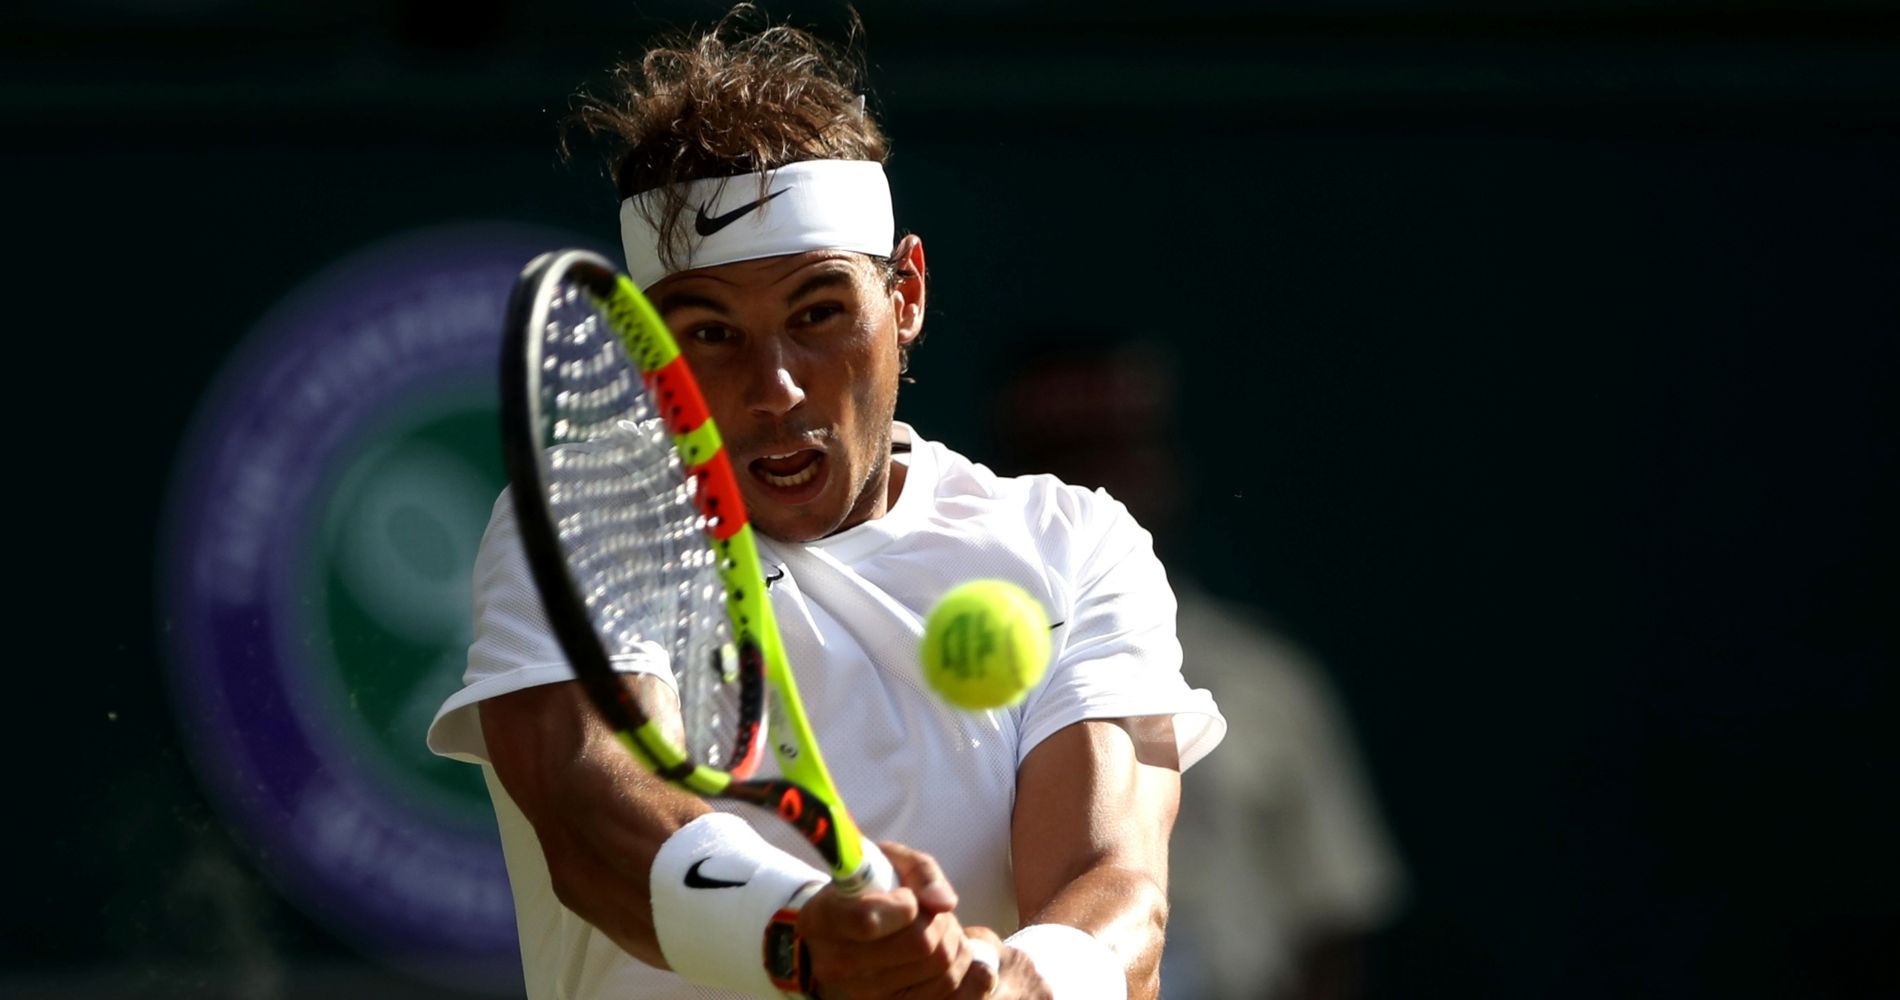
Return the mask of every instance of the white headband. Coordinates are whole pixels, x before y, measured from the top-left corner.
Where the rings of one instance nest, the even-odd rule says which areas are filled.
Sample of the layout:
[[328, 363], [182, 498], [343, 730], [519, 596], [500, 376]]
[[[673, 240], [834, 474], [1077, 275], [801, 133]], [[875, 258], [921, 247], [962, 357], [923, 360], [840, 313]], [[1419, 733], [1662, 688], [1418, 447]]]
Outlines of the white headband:
[[768, 172], [769, 184], [761, 198], [760, 173], [686, 183], [686, 209], [693, 217], [680, 219], [686, 253], [676, 269], [665, 265], [658, 231], [647, 216], [659, 214], [661, 191], [648, 191], [622, 201], [620, 212], [621, 232], [630, 276], [643, 291], [675, 272], [817, 249], [842, 249], [886, 256], [892, 251], [895, 227], [888, 181], [880, 164], [873, 161], [819, 160], [796, 162]]

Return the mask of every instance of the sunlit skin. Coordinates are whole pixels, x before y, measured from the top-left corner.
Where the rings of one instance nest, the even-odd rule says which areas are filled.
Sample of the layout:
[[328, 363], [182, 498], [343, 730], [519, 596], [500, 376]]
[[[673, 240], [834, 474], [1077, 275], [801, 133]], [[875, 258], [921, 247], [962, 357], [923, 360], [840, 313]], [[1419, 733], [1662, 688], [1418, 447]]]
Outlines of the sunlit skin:
[[703, 268], [670, 276], [647, 289], [696, 376], [723, 437], [753, 525], [767, 537], [791, 542], [813, 541], [883, 515], [902, 487], [903, 467], [890, 462], [890, 442], [900, 374], [900, 348], [921, 335], [924, 310], [924, 254], [919, 238], [906, 235], [897, 248], [905, 270], [892, 284], [869, 256], [848, 251], [822, 250]]
[[[893, 282], [863, 254], [821, 251], [682, 273], [648, 289], [698, 377], [729, 450], [752, 518], [763, 533], [781, 540], [814, 540], [884, 515], [902, 487], [903, 468], [889, 459], [902, 345], [913, 344], [923, 328], [924, 258], [920, 241], [908, 236], [898, 246], [902, 274]], [[1166, 909], [1167, 840], [1180, 790], [1170, 717], [1155, 731], [1119, 720], [1092, 719], [1060, 729], [1032, 750], [1019, 769], [1010, 833], [1019, 923], [1065, 923], [1097, 936], [1127, 968], [1130, 1000], [1154, 998]], [[575, 683], [532, 686], [481, 702], [481, 721], [497, 777], [536, 829], [559, 900], [642, 962], [668, 968], [653, 922], [650, 874], [661, 845], [709, 807], [636, 765]], [[898, 844], [882, 844], [901, 877], [898, 889], [851, 898], [826, 885], [803, 906], [797, 924], [826, 997], [1048, 997], [1049, 989], [1028, 954], [1005, 946], [995, 929], [961, 925], [955, 890], [933, 858]], [[975, 963], [974, 939], [988, 943], [1001, 957], [994, 971]], [[629, 680], [630, 689], [661, 687], [664, 682], [647, 676]], [[570, 808], [582, 800], [602, 804], [599, 810]]]

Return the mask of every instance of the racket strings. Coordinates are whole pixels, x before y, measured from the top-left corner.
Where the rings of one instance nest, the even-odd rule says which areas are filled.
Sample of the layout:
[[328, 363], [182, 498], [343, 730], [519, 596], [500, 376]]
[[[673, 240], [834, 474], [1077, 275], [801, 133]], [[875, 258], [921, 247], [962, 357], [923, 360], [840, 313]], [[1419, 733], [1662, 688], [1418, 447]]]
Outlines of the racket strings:
[[693, 488], [641, 379], [614, 334], [585, 296], [570, 286], [554, 297], [542, 330], [540, 386], [548, 505], [578, 590], [610, 656], [673, 679], [678, 696], [685, 750], [695, 762], [728, 770], [742, 719], [739, 680], [716, 558], [703, 536], [703, 518], [693, 501]]

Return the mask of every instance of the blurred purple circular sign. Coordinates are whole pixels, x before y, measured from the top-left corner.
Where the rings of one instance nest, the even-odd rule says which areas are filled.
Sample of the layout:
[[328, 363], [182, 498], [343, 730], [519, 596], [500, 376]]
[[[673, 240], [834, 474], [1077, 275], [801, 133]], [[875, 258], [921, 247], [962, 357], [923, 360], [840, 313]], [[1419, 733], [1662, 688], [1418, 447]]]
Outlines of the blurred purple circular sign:
[[480, 769], [430, 756], [422, 741], [435, 708], [458, 686], [470, 633], [470, 572], [477, 543], [503, 479], [498, 446], [496, 377], [504, 305], [520, 268], [537, 253], [579, 243], [570, 233], [507, 224], [464, 224], [404, 234], [344, 259], [298, 288], [248, 336], [203, 403], [177, 463], [161, 574], [177, 712], [198, 773], [233, 833], [286, 898], [362, 952], [436, 982], [518, 994], [521, 984], [511, 897]]

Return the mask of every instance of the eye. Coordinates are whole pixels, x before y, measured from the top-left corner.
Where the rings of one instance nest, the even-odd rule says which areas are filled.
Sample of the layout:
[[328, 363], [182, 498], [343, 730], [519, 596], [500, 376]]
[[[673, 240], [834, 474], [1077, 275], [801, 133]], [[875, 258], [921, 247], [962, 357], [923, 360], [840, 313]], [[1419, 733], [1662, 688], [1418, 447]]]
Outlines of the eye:
[[838, 303], [827, 302], [802, 308], [794, 317], [794, 323], [799, 326], [813, 326], [820, 325], [844, 313], [844, 308]]
[[736, 334], [728, 327], [716, 324], [709, 324], [692, 328], [686, 332], [686, 339], [699, 344], [714, 345], [727, 343], [733, 339]]

